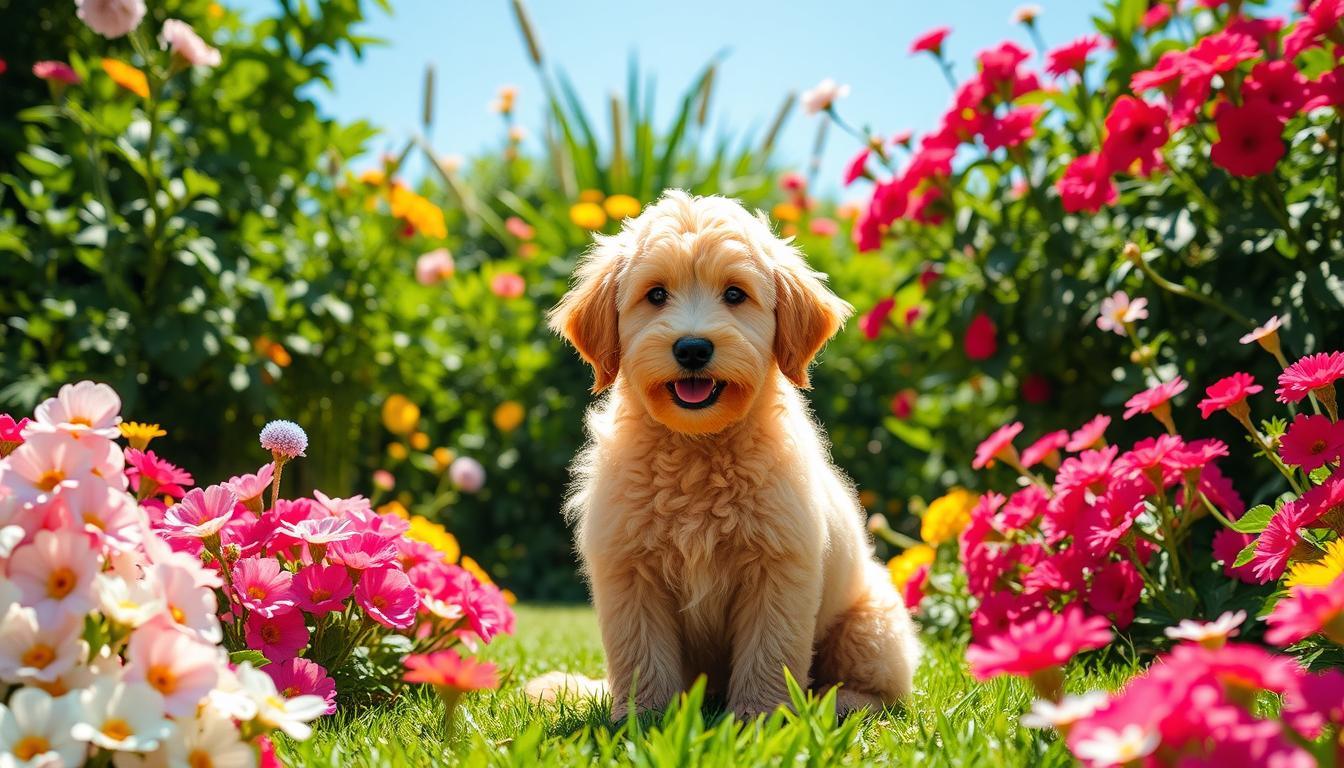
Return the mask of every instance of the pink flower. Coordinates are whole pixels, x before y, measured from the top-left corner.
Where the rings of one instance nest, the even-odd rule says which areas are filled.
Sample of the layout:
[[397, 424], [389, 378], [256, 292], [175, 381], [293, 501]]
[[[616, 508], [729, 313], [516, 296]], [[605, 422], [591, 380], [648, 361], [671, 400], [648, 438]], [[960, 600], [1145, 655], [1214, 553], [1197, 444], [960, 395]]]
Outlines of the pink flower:
[[146, 13], [146, 6], [144, 0], [76, 0], [78, 18], [96, 32], [106, 38], [111, 39], [122, 37], [138, 26]]
[[1071, 42], [1053, 49], [1047, 53], [1045, 69], [1048, 73], [1057, 77], [1062, 77], [1071, 72], [1082, 73], [1088, 64], [1088, 58], [1097, 47], [1101, 46], [1101, 37], [1089, 34], [1078, 38]]
[[238, 560], [232, 568], [233, 587], [242, 606], [256, 614], [268, 618], [294, 608], [293, 575], [282, 568], [277, 560], [269, 557], [251, 557]]
[[180, 503], [174, 505], [165, 512], [161, 525], [166, 535], [181, 538], [206, 539], [217, 535], [232, 516], [237, 503], [237, 496], [223, 485], [214, 485], [203, 490], [198, 488], [187, 493]]
[[342, 610], [354, 589], [347, 569], [339, 565], [313, 565], [302, 568], [294, 576], [292, 584], [297, 606], [307, 612], [317, 616]]
[[1136, 97], [1125, 95], [1117, 100], [1105, 120], [1106, 134], [1101, 151], [1105, 157], [1107, 166], [1118, 171], [1128, 170], [1136, 161], [1146, 172], [1157, 165], [1156, 157], [1170, 136], [1169, 116], [1165, 109], [1148, 103]]
[[942, 57], [942, 47], [945, 40], [951, 32], [951, 28], [943, 26], [934, 28], [917, 37], [911, 44], [910, 52], [912, 55], [924, 52], [929, 53], [937, 57]]
[[1126, 403], [1126, 410], [1122, 416], [1127, 420], [1140, 413], [1157, 414], [1162, 408], [1167, 407], [1171, 398], [1184, 391], [1187, 387], [1187, 383], [1179, 376], [1171, 381], [1162, 383], [1131, 397]]
[[449, 466], [449, 478], [456, 487], [468, 494], [474, 494], [482, 489], [486, 481], [486, 473], [484, 467], [475, 458], [463, 456], [455, 459]]
[[1009, 626], [1006, 631], [970, 645], [966, 654], [973, 676], [982, 681], [1003, 674], [1028, 677], [1038, 672], [1062, 665], [1078, 653], [1107, 645], [1113, 639], [1108, 619], [1098, 616], [1085, 618], [1082, 608], [1070, 604], [1060, 615], [1044, 609], [1032, 617]]
[[1301, 358], [1283, 371], [1278, 378], [1279, 387], [1275, 392], [1279, 401], [1285, 403], [1297, 403], [1315, 390], [1332, 387], [1335, 381], [1344, 377], [1344, 352], [1319, 353]]
[[407, 656], [404, 662], [406, 670], [403, 678], [404, 682], [429, 684], [438, 688], [464, 692], [497, 688], [499, 683], [495, 665], [461, 658], [455, 651], [446, 650], [428, 654]]
[[1097, 321], [1098, 328], [1104, 331], [1112, 331], [1118, 335], [1127, 336], [1127, 325], [1148, 317], [1147, 304], [1146, 298], [1138, 298], [1131, 301], [1130, 297], [1123, 291], [1118, 291], [1102, 300]]
[[869, 340], [875, 340], [880, 334], [888, 318], [895, 307], [895, 298], [888, 297], [878, 301], [871, 310], [863, 315], [859, 321], [859, 326], [865, 338]]
[[1243, 533], [1220, 527], [1214, 536], [1212, 543], [1212, 551], [1214, 559], [1222, 564], [1224, 575], [1249, 584], [1260, 583], [1250, 563], [1240, 566], [1235, 566], [1236, 560], [1242, 550], [1256, 539], [1255, 535]]
[[908, 610], [916, 612], [925, 595], [924, 587], [926, 586], [930, 570], [930, 566], [926, 563], [916, 568], [901, 589], [903, 600]]
[[963, 344], [966, 355], [971, 360], [985, 360], [993, 357], [997, 350], [997, 329], [995, 323], [983, 312], [975, 315], [968, 327], [963, 340]]
[[809, 230], [813, 235], [826, 237], [835, 236], [839, 231], [839, 226], [835, 220], [827, 217], [816, 216], [810, 219], [808, 223]]
[[33, 65], [32, 72], [38, 78], [67, 85], [77, 85], [82, 82], [80, 77], [67, 63], [56, 61], [38, 61]]
[[1210, 150], [1210, 158], [1214, 164], [1237, 176], [1250, 177], [1271, 173], [1286, 151], [1282, 137], [1283, 125], [1273, 105], [1260, 99], [1247, 98], [1240, 107], [1225, 102], [1216, 110], [1215, 121], [1219, 137]]
[[416, 591], [405, 574], [397, 568], [385, 567], [365, 571], [354, 591], [354, 600], [371, 619], [386, 627], [399, 629], [409, 627], [414, 621], [419, 602]]
[[1307, 81], [1292, 62], [1283, 60], [1263, 61], [1255, 65], [1250, 75], [1243, 83], [1244, 99], [1257, 101], [1269, 105], [1274, 115], [1283, 120], [1291, 118], [1302, 108], [1308, 96]]
[[455, 271], [455, 264], [451, 253], [445, 248], [440, 248], [425, 253], [418, 257], [415, 266], [415, 275], [417, 282], [422, 285], [429, 286], [448, 278], [452, 277]]
[[520, 297], [524, 294], [526, 286], [524, 279], [515, 273], [501, 272], [493, 277], [490, 285], [492, 293], [498, 297], [508, 299], [515, 299]]
[[1077, 157], [1066, 169], [1056, 184], [1056, 188], [1060, 195], [1064, 209], [1070, 213], [1084, 212], [1094, 213], [1115, 202], [1118, 196], [1118, 191], [1110, 176], [1110, 168], [1098, 152]]
[[1104, 444], [1104, 433], [1111, 422], [1110, 416], [1098, 415], [1071, 434], [1069, 442], [1065, 446], [1065, 451], [1076, 452], [1096, 448]]
[[163, 697], [164, 710], [171, 716], [183, 717], [195, 714], [198, 705], [218, 682], [218, 671], [222, 664], [222, 651], [215, 646], [161, 623], [149, 623], [135, 630], [131, 637], [124, 679], [128, 682], [144, 683], [158, 691]]
[[1023, 424], [1019, 422], [1012, 422], [997, 429], [977, 447], [975, 457], [972, 463], [972, 468], [977, 469], [991, 467], [996, 460], [1017, 461], [1017, 452], [1011, 441], [1023, 431]]
[[842, 182], [843, 186], [848, 186], [858, 179], [865, 175], [867, 161], [870, 156], [872, 151], [870, 147], [865, 146], [848, 162], [843, 173]]
[[1305, 14], [1283, 41], [1283, 58], [1290, 61], [1307, 49], [1317, 45], [1337, 28], [1344, 12], [1344, 3], [1337, 0], [1319, 0], [1310, 4]]
[[1289, 596], [1280, 600], [1266, 619], [1270, 626], [1265, 639], [1277, 645], [1290, 645], [1316, 633], [1324, 632], [1337, 643], [1344, 642], [1344, 577], [1339, 577], [1325, 587], [1298, 586], [1291, 589]]
[[1189, 52], [1190, 59], [1203, 63], [1212, 73], [1221, 74], [1230, 71], [1242, 63], [1255, 58], [1261, 54], [1259, 47], [1255, 40], [1248, 35], [1223, 31], [1206, 36], [1199, 40]]
[[81, 381], [74, 384], [65, 384], [59, 390], [57, 396], [46, 400], [35, 408], [33, 429], [47, 432], [64, 431], [77, 438], [87, 435], [96, 435], [110, 440], [121, 436], [119, 431], [121, 400], [109, 385], [87, 381]]
[[1206, 397], [1197, 405], [1204, 420], [1216, 411], [1225, 410], [1236, 411], [1249, 396], [1260, 392], [1264, 389], [1256, 383], [1252, 375], [1244, 372], [1237, 372], [1214, 383], [1206, 389]]
[[1266, 583], [1281, 577], [1295, 548], [1303, 542], [1301, 530], [1319, 519], [1320, 511], [1313, 511], [1302, 498], [1285, 504], [1270, 520], [1258, 539], [1251, 565], [1260, 583]]
[[185, 22], [175, 19], [164, 20], [160, 35], [161, 45], [190, 66], [217, 67], [222, 60], [219, 50], [210, 46]]
[[1088, 607], [1100, 614], [1108, 616], [1113, 620], [1117, 628], [1124, 629], [1132, 623], [1143, 586], [1143, 581], [1134, 565], [1127, 561], [1110, 562], [1102, 567], [1094, 574], [1091, 586], [1087, 594]]
[[191, 474], [169, 462], [160, 458], [152, 451], [146, 451], [130, 448], [125, 451], [126, 473], [132, 487], [141, 498], [162, 494], [181, 499], [186, 492], [184, 488], [190, 486], [195, 480]]
[[[31, 421], [27, 418], [21, 418], [17, 421], [8, 414], [0, 414], [0, 444], [8, 444], [11, 451], [23, 443], [22, 431]], [[1, 455], [7, 455], [8, 451], [4, 451]]]
[[269, 664], [261, 669], [272, 678], [279, 693], [283, 698], [292, 698], [302, 695], [318, 696], [327, 702], [326, 714], [333, 714], [336, 710], [336, 689], [334, 681], [322, 666], [308, 659], [302, 658], [292, 658], [281, 662]]
[[311, 544], [323, 545], [345, 540], [353, 537], [355, 533], [349, 520], [331, 517], [311, 518], [294, 523], [282, 523], [278, 530], [283, 533], [295, 539]]
[[308, 643], [310, 636], [301, 611], [289, 610], [269, 617], [254, 613], [249, 616], [245, 628], [245, 639], [250, 647], [261, 652], [270, 662], [281, 662], [295, 657]]
[[45, 504], [60, 492], [78, 487], [80, 483], [92, 477], [92, 455], [81, 443], [64, 433], [33, 432], [30, 427], [24, 443], [8, 455], [4, 463], [0, 463], [0, 485], [7, 486], [11, 494], [21, 501]]
[[1164, 25], [1170, 20], [1172, 13], [1172, 7], [1165, 3], [1157, 3], [1148, 9], [1143, 16], [1141, 20], [1141, 26], [1147, 32]]
[[890, 404], [890, 409], [892, 413], [897, 419], [906, 420], [912, 416], [917, 393], [912, 389], [907, 388], [899, 391], [892, 397]]
[[1052, 456], [1057, 465], [1059, 458], [1058, 453], [1069, 441], [1069, 433], [1066, 429], [1045, 434], [1021, 452], [1021, 465], [1025, 468], [1029, 468]]
[[1276, 334], [1282, 325], [1282, 319], [1277, 315], [1271, 317], [1267, 322], [1241, 337], [1240, 344], [1247, 344], [1256, 343], [1268, 337], [1272, 334]]
[[274, 472], [274, 463], [268, 463], [258, 469], [255, 474], [246, 474], [232, 477], [222, 485], [232, 490], [238, 498], [239, 502], [254, 512], [260, 512], [262, 507], [262, 497], [271, 486]]
[[384, 469], [379, 469], [374, 471], [371, 477], [371, 481], [375, 488], [386, 491], [392, 490], [395, 486], [396, 480], [394, 475], [390, 472]]
[[535, 231], [533, 227], [528, 224], [522, 219], [516, 216], [510, 216], [505, 221], [505, 229], [512, 235], [520, 240], [531, 240], [535, 235]]
[[983, 74], [988, 84], [996, 84], [1014, 81], [1018, 67], [1030, 57], [1029, 53], [1011, 41], [1004, 41], [996, 46], [982, 51], [977, 57]]
[[1299, 414], [1290, 425], [1280, 441], [1279, 454], [1286, 464], [1298, 466], [1305, 472], [1310, 472], [1340, 458], [1344, 453], [1344, 422], [1337, 423], [1322, 415], [1303, 415]]
[[1036, 121], [1043, 112], [1043, 108], [1031, 106], [1014, 108], [1000, 118], [991, 119], [986, 123], [982, 132], [982, 137], [988, 150], [992, 151], [1002, 148], [1016, 147], [1026, 142], [1034, 135]]
[[825, 78], [812, 88], [805, 90], [800, 96], [799, 100], [802, 107], [807, 114], [815, 114], [830, 110], [838, 99], [846, 97], [850, 91], [850, 86], [846, 84], [840, 84], [830, 78]]
[[361, 571], [375, 568], [391, 563], [397, 556], [395, 540], [371, 531], [361, 531], [351, 538], [333, 543], [327, 551], [327, 559], [330, 563]]
[[8, 563], [8, 579], [20, 592], [23, 604], [34, 608], [43, 620], [63, 614], [82, 615], [94, 607], [93, 581], [101, 566], [100, 558], [89, 550], [88, 539], [81, 531], [65, 530], [39, 530], [31, 542], [15, 550]]

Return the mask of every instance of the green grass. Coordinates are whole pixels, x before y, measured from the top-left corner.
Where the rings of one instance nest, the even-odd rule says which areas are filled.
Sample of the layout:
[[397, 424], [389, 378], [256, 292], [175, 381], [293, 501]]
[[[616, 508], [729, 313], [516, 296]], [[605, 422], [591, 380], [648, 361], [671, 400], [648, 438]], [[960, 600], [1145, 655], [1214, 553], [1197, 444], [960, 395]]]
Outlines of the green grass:
[[[694, 692], [664, 714], [615, 727], [610, 721], [608, 702], [537, 706], [521, 694], [523, 682], [542, 672], [558, 669], [600, 677], [604, 666], [594, 615], [588, 607], [520, 607], [517, 636], [500, 640], [489, 652], [504, 672], [500, 691], [470, 696], [458, 709], [453, 733], [445, 739], [442, 704], [429, 692], [418, 691], [382, 708], [323, 719], [311, 741], [279, 744], [282, 757], [288, 765], [379, 766], [459, 764], [472, 766], [601, 765], [616, 763], [657, 768], [697, 765], [862, 765], [879, 764], [938, 765], [1051, 766], [1071, 764], [1066, 749], [1049, 734], [1018, 728], [1017, 719], [1032, 697], [1025, 682], [1002, 679], [979, 685], [965, 674], [961, 649], [950, 644], [930, 643], [916, 682], [916, 692], [906, 707], [837, 723], [830, 701], [801, 700], [796, 712], [782, 711], [743, 725], [715, 708], [703, 707]], [[1101, 668], [1072, 667], [1067, 685], [1071, 691], [1118, 687], [1134, 670], [1133, 662], [1119, 662]]]

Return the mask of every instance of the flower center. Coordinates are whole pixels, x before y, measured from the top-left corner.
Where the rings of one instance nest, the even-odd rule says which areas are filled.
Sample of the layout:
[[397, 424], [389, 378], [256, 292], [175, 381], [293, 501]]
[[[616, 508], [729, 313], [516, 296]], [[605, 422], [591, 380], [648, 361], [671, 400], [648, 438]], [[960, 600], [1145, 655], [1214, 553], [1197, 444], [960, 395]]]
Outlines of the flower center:
[[39, 735], [28, 735], [19, 739], [12, 748], [13, 755], [21, 761], [29, 761], [37, 756], [51, 751], [51, 746], [47, 739]]
[[186, 615], [181, 609], [176, 606], [169, 606], [169, 612], [174, 621], [179, 624], [186, 624]]
[[278, 628], [270, 623], [262, 626], [260, 633], [263, 640], [268, 644], [275, 644], [280, 638], [280, 632]]
[[41, 669], [45, 668], [55, 660], [56, 656], [54, 649], [50, 646], [42, 643], [37, 643], [26, 650], [21, 657], [21, 661], [23, 666], [32, 668]]
[[301, 691], [294, 685], [290, 685], [281, 691], [282, 695], [287, 698], [293, 698], [300, 695]]
[[1314, 455], [1318, 455], [1324, 452], [1327, 446], [1326, 442], [1323, 438], [1313, 443], [1309, 451]]
[[212, 768], [213, 763], [209, 753], [200, 749], [192, 751], [189, 755], [187, 761], [189, 768]]
[[73, 591], [77, 581], [74, 571], [68, 567], [61, 567], [52, 571], [47, 580], [47, 592], [49, 598], [63, 599]]
[[73, 425], [78, 425], [88, 427], [92, 427], [92, 423], [90, 419], [84, 416], [76, 416], [71, 419], [69, 423]]
[[87, 525], [97, 529], [101, 531], [105, 529], [105, 522], [93, 512], [87, 512], [83, 514], [83, 522]]
[[64, 480], [64, 473], [56, 469], [52, 469], [42, 474], [35, 483], [36, 487], [45, 492], [50, 492]]
[[311, 597], [313, 602], [318, 603], [328, 600], [332, 595], [331, 591], [321, 588], [312, 589]]
[[102, 734], [115, 741], [123, 741], [134, 733], [127, 720], [113, 717], [105, 721], [101, 729]]
[[177, 688], [177, 676], [170, 667], [163, 665], [152, 665], [146, 675], [147, 682], [157, 690], [165, 695], [171, 695]]
[[371, 601], [374, 606], [380, 609], [386, 608], [388, 600], [382, 595], [377, 596], [373, 597]]
[[264, 599], [268, 596], [266, 590], [259, 586], [254, 585], [247, 588], [247, 594], [250, 598], [258, 600]]

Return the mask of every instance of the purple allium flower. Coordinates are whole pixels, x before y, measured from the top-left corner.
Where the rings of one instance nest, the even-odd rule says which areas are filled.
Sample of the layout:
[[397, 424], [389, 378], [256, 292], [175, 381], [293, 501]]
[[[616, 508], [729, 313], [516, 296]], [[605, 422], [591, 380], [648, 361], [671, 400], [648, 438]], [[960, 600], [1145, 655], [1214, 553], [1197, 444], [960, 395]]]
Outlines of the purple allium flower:
[[304, 456], [308, 443], [308, 438], [304, 430], [296, 423], [286, 420], [276, 420], [268, 423], [263, 427], [259, 435], [260, 445], [265, 449], [288, 459]]

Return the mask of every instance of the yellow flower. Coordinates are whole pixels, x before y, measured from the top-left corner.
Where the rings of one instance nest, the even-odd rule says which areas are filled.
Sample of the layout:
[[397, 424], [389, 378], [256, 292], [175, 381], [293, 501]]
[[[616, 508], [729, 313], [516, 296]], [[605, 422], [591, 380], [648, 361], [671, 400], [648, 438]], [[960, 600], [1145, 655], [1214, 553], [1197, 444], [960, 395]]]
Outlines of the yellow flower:
[[951, 489], [948, 493], [932, 502], [924, 512], [921, 527], [921, 538], [927, 543], [934, 546], [953, 539], [968, 525], [971, 519], [971, 512], [978, 500], [978, 495], [960, 487]]
[[430, 441], [429, 436], [423, 432], [415, 432], [410, 437], [411, 447], [419, 451], [423, 451], [428, 448]]
[[225, 14], [225, 9], [218, 3], [212, 1], [207, 8], [207, 13], [210, 18], [216, 20], [223, 18]]
[[460, 547], [456, 538], [443, 526], [418, 515], [410, 518], [410, 526], [406, 534], [408, 538], [425, 543], [443, 555], [443, 562], [448, 563], [455, 563], [460, 555]]
[[517, 596], [510, 590], [506, 589], [502, 589], [501, 594], [505, 601], [509, 605], [515, 605], [517, 602]]
[[1320, 559], [1310, 562], [1300, 562], [1292, 566], [1287, 576], [1286, 584], [1290, 587], [1302, 586], [1321, 587], [1333, 583], [1344, 571], [1344, 539], [1338, 539], [1328, 544], [1324, 554]]
[[488, 573], [472, 558], [468, 556], [464, 556], [459, 564], [462, 568], [472, 574], [477, 580], [483, 584], [494, 584]]
[[128, 442], [132, 448], [144, 450], [153, 439], [168, 434], [156, 423], [143, 423], [131, 421], [133, 422], [122, 422], [119, 426], [120, 433]]
[[405, 506], [400, 502], [396, 500], [391, 500], [379, 506], [376, 510], [378, 514], [391, 514], [400, 517], [404, 519], [409, 517], [409, 513]]
[[149, 86], [145, 73], [126, 63], [110, 58], [103, 58], [100, 63], [105, 71], [117, 85], [143, 98], [149, 98]]
[[399, 394], [393, 394], [384, 401], [382, 408], [382, 420], [385, 427], [394, 434], [405, 435], [414, 431], [420, 419], [420, 408], [404, 396]]
[[604, 198], [604, 194], [600, 190], [594, 189], [585, 189], [580, 192], [579, 198], [581, 202], [597, 203], [601, 203]]
[[603, 204], [606, 214], [613, 220], [620, 220], [637, 216], [640, 212], [641, 206], [638, 200], [631, 196], [623, 194], [615, 194], [606, 198]]
[[496, 428], [505, 433], [511, 432], [519, 427], [525, 419], [525, 409], [521, 404], [515, 401], [510, 400], [502, 403], [495, 409], [492, 415], [492, 420]]
[[781, 202], [772, 208], [772, 217], [778, 221], [785, 222], [797, 222], [801, 217], [801, 209], [795, 204], [788, 202]]
[[932, 547], [925, 545], [917, 545], [908, 549], [888, 562], [888, 568], [894, 585], [901, 589], [921, 566], [931, 564], [935, 556], [935, 551]]
[[412, 191], [403, 184], [395, 184], [391, 188], [388, 199], [393, 216], [405, 221], [420, 234], [433, 238], [443, 238], [447, 236], [446, 224], [443, 212], [438, 206], [422, 196]]
[[582, 229], [593, 230], [601, 229], [606, 224], [607, 216], [602, 207], [596, 203], [590, 202], [581, 202], [573, 205], [569, 212], [571, 222]]
[[406, 459], [408, 454], [406, 446], [399, 442], [388, 443], [386, 450], [388, 456], [394, 460], [399, 461]]
[[444, 447], [437, 447], [432, 453], [432, 457], [435, 463], [436, 468], [441, 472], [446, 470], [455, 458], [454, 451]]
[[384, 172], [378, 169], [368, 169], [359, 174], [358, 181], [366, 185], [376, 187], [382, 186], [385, 182], [386, 178]]

